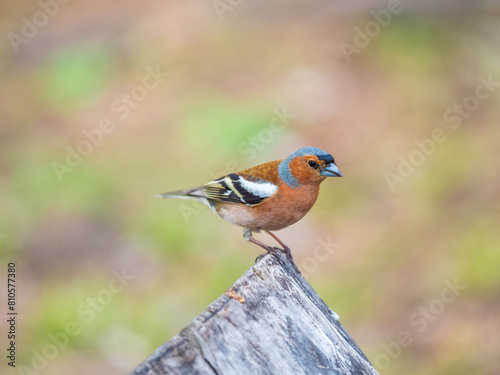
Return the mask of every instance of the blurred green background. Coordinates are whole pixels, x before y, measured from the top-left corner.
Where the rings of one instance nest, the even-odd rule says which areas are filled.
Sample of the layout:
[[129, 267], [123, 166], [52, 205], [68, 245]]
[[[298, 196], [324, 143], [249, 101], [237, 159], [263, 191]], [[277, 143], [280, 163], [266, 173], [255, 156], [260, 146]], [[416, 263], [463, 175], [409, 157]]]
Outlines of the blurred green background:
[[[261, 250], [243, 240], [240, 229], [222, 221], [206, 208], [188, 202], [151, 198], [156, 193], [195, 186], [228, 172], [284, 157], [299, 147], [312, 145], [333, 153], [345, 178], [325, 180], [316, 206], [304, 220], [278, 234], [291, 247], [299, 267], [381, 374], [500, 374], [500, 287], [500, 98], [499, 5], [493, 1], [401, 2], [391, 14], [387, 2], [286, 1], [142, 1], [58, 2], [25, 0], [0, 4], [0, 107], [1, 275], [5, 275], [7, 261], [16, 261], [18, 272], [18, 364], [31, 369], [36, 358], [43, 374], [126, 374], [194, 318], [249, 268]], [[327, 257], [317, 248], [325, 241], [335, 244]], [[6, 322], [2, 322], [1, 342], [6, 345]], [[440, 143], [428, 140], [441, 128]], [[418, 142], [427, 146], [427, 155], [418, 149]], [[117, 272], [128, 275], [116, 282]], [[78, 329], [69, 337], [68, 326]]]

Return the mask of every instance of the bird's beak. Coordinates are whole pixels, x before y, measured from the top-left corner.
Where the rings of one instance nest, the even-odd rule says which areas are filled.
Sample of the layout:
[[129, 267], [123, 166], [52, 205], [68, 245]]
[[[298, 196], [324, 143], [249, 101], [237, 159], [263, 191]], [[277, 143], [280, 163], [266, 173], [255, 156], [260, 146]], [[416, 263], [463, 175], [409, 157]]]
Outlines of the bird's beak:
[[342, 177], [342, 175], [340, 171], [337, 166], [333, 163], [330, 163], [320, 174], [327, 177]]

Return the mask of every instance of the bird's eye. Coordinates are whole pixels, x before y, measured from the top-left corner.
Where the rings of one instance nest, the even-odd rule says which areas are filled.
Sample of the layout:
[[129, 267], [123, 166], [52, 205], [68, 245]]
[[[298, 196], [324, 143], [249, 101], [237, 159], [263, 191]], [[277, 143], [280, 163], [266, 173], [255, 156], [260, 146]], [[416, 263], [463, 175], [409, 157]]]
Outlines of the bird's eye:
[[317, 165], [317, 164], [314, 160], [310, 160], [308, 163], [311, 167], [315, 168]]

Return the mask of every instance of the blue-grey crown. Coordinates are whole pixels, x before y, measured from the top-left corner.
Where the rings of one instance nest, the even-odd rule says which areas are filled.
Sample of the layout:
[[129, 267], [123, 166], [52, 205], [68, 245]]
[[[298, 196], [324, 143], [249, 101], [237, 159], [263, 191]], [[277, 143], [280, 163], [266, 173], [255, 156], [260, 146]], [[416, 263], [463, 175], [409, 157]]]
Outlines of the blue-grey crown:
[[296, 178], [292, 174], [289, 168], [289, 164], [296, 156], [315, 155], [322, 159], [331, 159], [332, 163], [334, 161], [333, 157], [328, 153], [318, 148], [309, 146], [310, 147], [304, 147], [299, 149], [290, 155], [280, 163], [278, 167], [278, 171], [280, 176], [286, 184], [292, 188], [296, 188], [300, 186], [300, 185]]

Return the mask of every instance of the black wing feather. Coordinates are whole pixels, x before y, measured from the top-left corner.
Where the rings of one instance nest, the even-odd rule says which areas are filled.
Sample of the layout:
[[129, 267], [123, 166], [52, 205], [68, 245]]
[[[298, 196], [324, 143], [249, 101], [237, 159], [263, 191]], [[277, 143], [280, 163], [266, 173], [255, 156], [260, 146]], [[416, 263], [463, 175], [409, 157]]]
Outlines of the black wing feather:
[[250, 205], [250, 206], [259, 204], [268, 197], [263, 197], [255, 195], [244, 188], [241, 184], [239, 175], [233, 173], [211, 182], [204, 186], [205, 193], [208, 199], [229, 203], [236, 203]]

